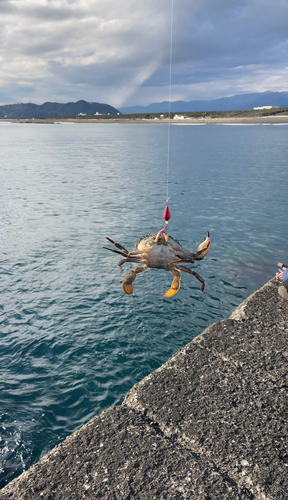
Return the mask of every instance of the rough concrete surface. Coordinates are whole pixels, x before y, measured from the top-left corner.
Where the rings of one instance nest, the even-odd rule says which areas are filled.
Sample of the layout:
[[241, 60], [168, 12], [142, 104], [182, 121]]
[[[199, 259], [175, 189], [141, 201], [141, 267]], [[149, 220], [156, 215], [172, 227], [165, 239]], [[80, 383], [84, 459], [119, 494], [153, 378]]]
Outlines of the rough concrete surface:
[[166, 363], [131, 389], [122, 406], [111, 408], [93, 419], [55, 448], [27, 471], [0, 491], [0, 500], [97, 499], [114, 499], [271, 500], [288, 500], [287, 409], [287, 332], [288, 301], [284, 301], [277, 293], [278, 283], [274, 278], [239, 306], [229, 319], [210, 326], [202, 334], [180, 350]]

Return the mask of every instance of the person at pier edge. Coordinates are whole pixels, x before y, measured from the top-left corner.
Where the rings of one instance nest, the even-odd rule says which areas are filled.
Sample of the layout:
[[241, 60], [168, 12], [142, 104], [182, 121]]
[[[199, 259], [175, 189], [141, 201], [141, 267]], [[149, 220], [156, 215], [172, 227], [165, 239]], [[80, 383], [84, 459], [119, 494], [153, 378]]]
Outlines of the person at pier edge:
[[288, 266], [284, 264], [280, 263], [277, 264], [279, 265], [277, 266], [282, 267], [282, 272], [277, 275], [277, 279], [282, 279], [283, 281], [283, 285], [278, 288], [278, 292], [282, 298], [288, 300]]

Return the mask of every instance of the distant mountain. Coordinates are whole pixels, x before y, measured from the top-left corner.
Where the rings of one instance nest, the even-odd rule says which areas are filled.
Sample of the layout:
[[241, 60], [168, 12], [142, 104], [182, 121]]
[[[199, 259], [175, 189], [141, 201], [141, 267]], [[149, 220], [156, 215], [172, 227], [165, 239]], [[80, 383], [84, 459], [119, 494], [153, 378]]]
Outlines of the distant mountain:
[[0, 118], [4, 117], [11, 118], [43, 118], [50, 117], [48, 118], [63, 117], [74, 117], [80, 114], [91, 116], [97, 114], [95, 113], [106, 115], [108, 114], [115, 115], [120, 112], [115, 108], [107, 104], [97, 103], [91, 103], [81, 100], [74, 103], [72, 102], [64, 104], [62, 103], [57, 103], [47, 102], [41, 105], [37, 105], [32, 103], [20, 103], [0, 106]]
[[[269, 91], [262, 93], [254, 93], [237, 95], [208, 101], [200, 100], [187, 102], [183, 101], [179, 101], [171, 102], [171, 112], [182, 112], [205, 111], [222, 111], [245, 110], [251, 110], [255, 107], [264, 106], [276, 106], [285, 108], [288, 107], [288, 92], [270, 92]], [[142, 106], [126, 107], [120, 108], [121, 114], [156, 113], [168, 113], [168, 100], [160, 103], [153, 103], [147, 106]]]

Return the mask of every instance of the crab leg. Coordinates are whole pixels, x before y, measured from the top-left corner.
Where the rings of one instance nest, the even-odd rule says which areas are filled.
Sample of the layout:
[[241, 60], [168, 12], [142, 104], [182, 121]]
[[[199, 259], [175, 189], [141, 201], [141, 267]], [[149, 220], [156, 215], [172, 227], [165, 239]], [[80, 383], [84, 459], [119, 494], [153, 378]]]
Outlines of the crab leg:
[[[126, 255], [128, 255], [129, 251], [122, 245], [116, 242], [115, 242], [110, 238], [106, 236], [105, 238], [113, 244]], [[109, 248], [104, 247], [104, 248], [109, 249]], [[115, 250], [113, 251], [117, 253]]]
[[140, 267], [134, 267], [124, 279], [122, 283], [122, 288], [124, 292], [128, 295], [131, 295], [133, 292], [133, 287], [132, 283], [133, 283], [135, 279], [137, 274], [146, 270], [147, 269], [147, 265], [145, 263], [144, 265]]
[[173, 296], [177, 293], [180, 288], [180, 284], [181, 280], [180, 270], [174, 269], [170, 269], [170, 272], [175, 276], [172, 282], [171, 287], [165, 294], [165, 297], [169, 298]]
[[195, 261], [191, 258], [192, 259], [180, 259], [179, 257], [179, 259], [172, 261], [168, 264], [169, 266], [172, 265], [177, 264], [182, 262], [183, 263], [188, 263], [193, 264], [194, 262]]
[[108, 247], [103, 246], [103, 248], [108, 250], [114, 253], [121, 255], [125, 257], [127, 257], [128, 254], [125, 253], [114, 249], [112, 249]]
[[139, 259], [141, 258], [135, 258], [130, 257], [126, 258], [120, 261], [117, 265], [120, 269], [122, 271], [123, 271], [122, 266], [124, 264], [128, 262], [135, 263], [139, 263], [143, 262]]
[[114, 253], [121, 255], [126, 258], [123, 263], [126, 262], [139, 262], [139, 259], [145, 258], [145, 254], [142, 252], [128, 252], [127, 254], [118, 250], [112, 249], [108, 247], [103, 246], [103, 248], [108, 250]]
[[129, 252], [129, 256], [135, 257], [140, 256], [145, 256], [150, 253], [146, 251], [142, 249], [143, 250], [133, 250]]
[[201, 287], [201, 291], [203, 292], [205, 287], [205, 282], [204, 280], [199, 274], [184, 266], [178, 265], [180, 266], [176, 266], [182, 271], [191, 274], [196, 277], [198, 281], [200, 281], [202, 285]]

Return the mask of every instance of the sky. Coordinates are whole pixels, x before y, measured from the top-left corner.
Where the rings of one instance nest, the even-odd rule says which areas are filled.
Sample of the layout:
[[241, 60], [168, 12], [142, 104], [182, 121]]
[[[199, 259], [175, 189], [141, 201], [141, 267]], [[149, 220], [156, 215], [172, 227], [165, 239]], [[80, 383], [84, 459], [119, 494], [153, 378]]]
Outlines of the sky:
[[[13, 0], [0, 0], [0, 104], [12, 104], [18, 102], [74, 102], [81, 99], [91, 102], [102, 102], [116, 107], [142, 105], [168, 100], [171, 93], [171, 101], [207, 100], [244, 93], [288, 90], [288, 0]], [[170, 72], [170, 48], [172, 48], [171, 87], [169, 92]]]

